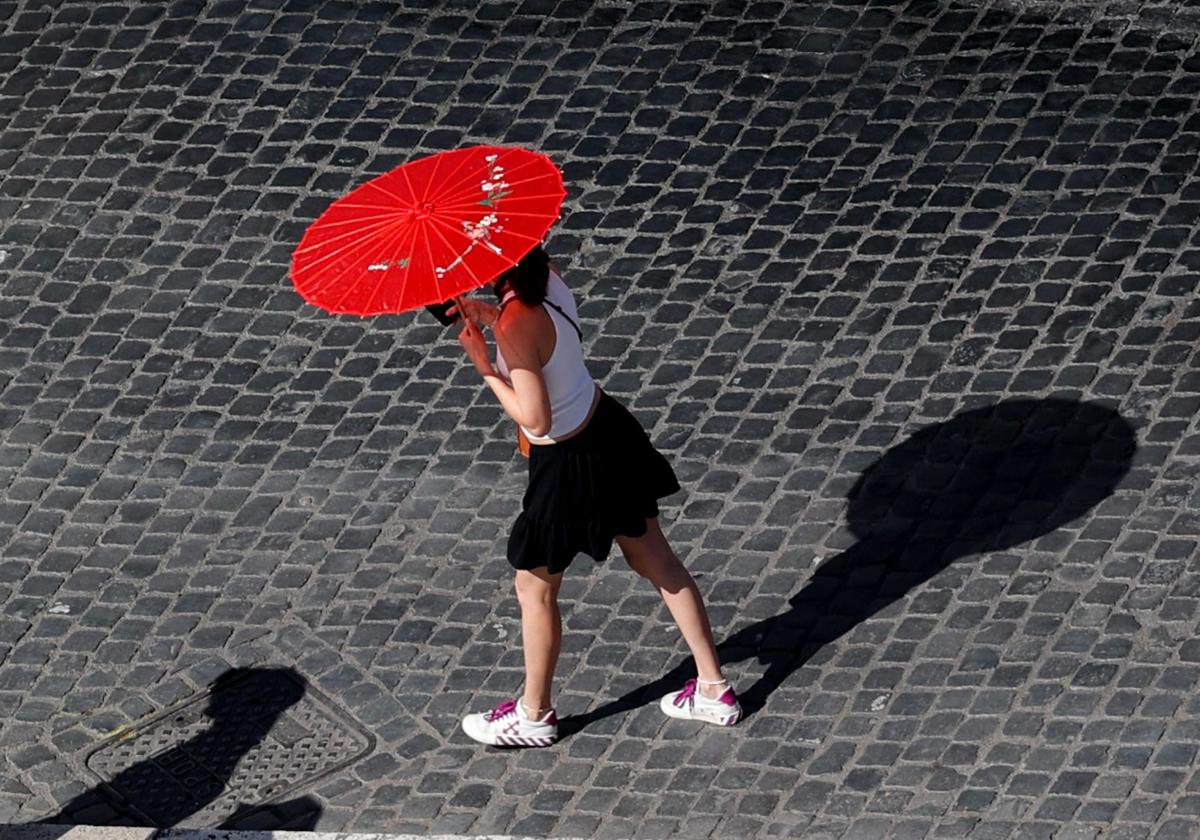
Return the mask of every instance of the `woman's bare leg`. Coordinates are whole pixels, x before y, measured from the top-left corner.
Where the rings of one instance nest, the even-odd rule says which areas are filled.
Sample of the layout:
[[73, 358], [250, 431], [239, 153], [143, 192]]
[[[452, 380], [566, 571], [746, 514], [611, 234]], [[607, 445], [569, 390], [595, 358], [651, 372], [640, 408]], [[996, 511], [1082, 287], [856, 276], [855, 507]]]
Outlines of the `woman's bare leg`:
[[522, 635], [526, 677], [522, 701], [528, 714], [535, 716], [551, 707], [553, 677], [561, 646], [561, 619], [557, 599], [563, 573], [552, 575], [543, 567], [532, 571], [520, 570], [516, 572], [515, 585], [521, 612]]
[[[646, 578], [658, 589], [692, 653], [701, 681], [718, 681], [723, 679], [709, 620], [702, 598], [693, 578], [674, 553], [655, 519], [647, 519], [647, 533], [641, 537], [616, 536], [616, 540], [628, 563], [639, 575]], [[706, 696], [714, 698], [724, 692], [725, 686], [700, 684], [700, 690]]]

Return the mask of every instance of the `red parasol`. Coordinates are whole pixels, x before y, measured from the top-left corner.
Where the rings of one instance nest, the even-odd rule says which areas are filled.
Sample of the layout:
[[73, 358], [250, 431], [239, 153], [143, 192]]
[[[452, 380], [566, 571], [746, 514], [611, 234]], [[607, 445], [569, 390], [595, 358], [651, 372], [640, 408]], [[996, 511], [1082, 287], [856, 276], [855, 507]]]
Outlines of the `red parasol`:
[[560, 172], [547, 156], [522, 148], [478, 146], [441, 153], [412, 161], [370, 181], [333, 203], [307, 230], [293, 255], [291, 275], [296, 291], [308, 302], [330, 312], [363, 315], [397, 313], [448, 300], [494, 280], [541, 241], [558, 216], [565, 193]]

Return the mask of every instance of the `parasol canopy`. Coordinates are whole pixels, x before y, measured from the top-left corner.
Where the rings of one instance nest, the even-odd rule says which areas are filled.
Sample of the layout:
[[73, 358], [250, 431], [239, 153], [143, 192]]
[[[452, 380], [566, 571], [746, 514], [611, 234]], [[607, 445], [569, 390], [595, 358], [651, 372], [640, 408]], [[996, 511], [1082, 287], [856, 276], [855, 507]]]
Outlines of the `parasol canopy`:
[[291, 276], [296, 291], [308, 302], [329, 312], [364, 316], [402, 312], [446, 301], [490, 282], [541, 242], [557, 218], [565, 193], [561, 173], [546, 155], [518, 147], [477, 146], [440, 153], [412, 161], [364, 184], [336, 201], [307, 229], [292, 257]]

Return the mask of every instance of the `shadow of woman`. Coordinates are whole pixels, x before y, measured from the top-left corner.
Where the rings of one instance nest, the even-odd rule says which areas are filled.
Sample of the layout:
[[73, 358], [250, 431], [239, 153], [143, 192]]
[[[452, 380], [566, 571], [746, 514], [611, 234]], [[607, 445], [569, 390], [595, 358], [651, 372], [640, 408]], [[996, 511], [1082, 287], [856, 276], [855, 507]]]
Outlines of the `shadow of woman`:
[[[323, 809], [315, 799], [306, 796], [265, 807], [237, 802], [242, 787], [238, 765], [262, 743], [289, 707], [299, 702], [306, 692], [307, 681], [291, 668], [235, 668], [221, 674], [211, 685], [207, 706], [199, 716], [189, 706], [179, 710], [174, 730], [201, 729], [187, 739], [121, 769], [113, 777], [71, 800], [56, 813], [37, 822], [65, 827], [78, 824], [174, 827], [188, 819], [207, 828], [272, 828], [313, 829]], [[269, 799], [270, 790], [258, 790], [258, 798]]]
[[[767, 668], [755, 684], [740, 686], [739, 699], [747, 717], [763, 707], [775, 689], [822, 648], [920, 586], [957, 560], [1011, 548], [1051, 532], [1080, 517], [1111, 495], [1130, 467], [1137, 446], [1134, 431], [1116, 412], [1098, 405], [1059, 399], [1014, 399], [964, 413], [924, 429], [889, 450], [863, 472], [848, 494], [848, 527], [859, 540], [847, 550], [821, 564], [782, 614], [745, 626], [717, 646], [723, 665], [755, 658]], [[560, 739], [611, 715], [654, 702], [695, 673], [690, 656], [664, 676], [585, 714], [561, 719]]]

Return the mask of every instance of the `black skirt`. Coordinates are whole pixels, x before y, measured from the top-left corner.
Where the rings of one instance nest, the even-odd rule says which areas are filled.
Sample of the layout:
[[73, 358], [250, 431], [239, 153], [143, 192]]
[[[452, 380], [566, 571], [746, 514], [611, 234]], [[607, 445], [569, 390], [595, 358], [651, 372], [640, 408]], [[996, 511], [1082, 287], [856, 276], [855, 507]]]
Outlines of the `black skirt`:
[[647, 532], [646, 520], [660, 515], [657, 500], [681, 489], [669, 462], [656, 450], [636, 418], [616, 400], [603, 391], [588, 426], [572, 437], [554, 444], [532, 445], [528, 463], [529, 481], [521, 511], [513, 525], [507, 548], [507, 559], [516, 570], [546, 567], [551, 575], [563, 571], [580, 552], [599, 562], [607, 558], [616, 535], [639, 537]]

